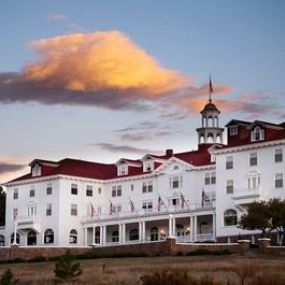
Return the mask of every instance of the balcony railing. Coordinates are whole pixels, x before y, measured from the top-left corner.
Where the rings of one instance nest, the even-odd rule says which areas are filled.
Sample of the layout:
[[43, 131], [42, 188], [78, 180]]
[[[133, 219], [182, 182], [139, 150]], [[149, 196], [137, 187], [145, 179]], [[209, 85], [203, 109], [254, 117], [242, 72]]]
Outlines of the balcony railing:
[[262, 191], [261, 187], [255, 187], [255, 188], [248, 189], [250, 188], [242, 188], [234, 189], [234, 193], [232, 197], [234, 199], [232, 200], [236, 200], [239, 203], [249, 203], [258, 200], [264, 200], [267, 198], [265, 193]]
[[106, 221], [110, 220], [110, 221], [123, 219], [127, 219], [143, 217], [159, 216], [171, 214], [188, 213], [192, 212], [212, 210], [215, 206], [215, 201], [205, 201], [202, 203], [195, 203], [184, 205], [184, 207], [178, 206], [172, 206], [168, 207], [162, 206], [161, 209], [156, 208], [143, 210], [143, 209], [131, 211], [124, 211], [117, 213], [109, 213], [95, 214], [92, 216], [84, 216], [82, 219], [82, 223], [92, 223], [100, 221]]
[[17, 216], [17, 218], [16, 220], [18, 229], [22, 230], [29, 229], [33, 229], [37, 231], [40, 231], [41, 221], [40, 217], [36, 215], [23, 215], [21, 216]]

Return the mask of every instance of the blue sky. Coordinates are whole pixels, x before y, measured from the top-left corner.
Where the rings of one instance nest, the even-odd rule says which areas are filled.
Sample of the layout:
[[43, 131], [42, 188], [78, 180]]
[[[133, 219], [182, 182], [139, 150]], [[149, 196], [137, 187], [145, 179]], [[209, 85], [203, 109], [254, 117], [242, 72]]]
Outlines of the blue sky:
[[[0, 103], [1, 138], [0, 147], [0, 182], [26, 171], [20, 167], [34, 158], [59, 159], [66, 157], [112, 162], [122, 157], [140, 157], [144, 151], [156, 151], [172, 148], [176, 151], [194, 150], [197, 140], [195, 129], [200, 123], [198, 108], [207, 98], [207, 83], [210, 72], [217, 91], [213, 96], [222, 112], [221, 119], [223, 124], [232, 118], [247, 119], [258, 119], [280, 122], [285, 120], [284, 106], [285, 26], [285, 2], [280, 0], [272, 1], [193, 1], [189, 0], [171, 1], [134, 1], [126, 0], [116, 1], [34, 0], [20, 1], [1, 1], [0, 20], [1, 50], [0, 57]], [[71, 96], [65, 94], [71, 89], [66, 87], [78, 74], [75, 70], [67, 80], [64, 75], [63, 69], [36, 83], [30, 75], [29, 65], [43, 68], [54, 59], [50, 58], [51, 38], [63, 37], [60, 48], [67, 48], [74, 34], [84, 34], [74, 65], [81, 64], [81, 55], [88, 53], [99, 36], [98, 32], [104, 32], [104, 45], [111, 41], [115, 43], [127, 41], [126, 51], [134, 52], [135, 57], [128, 59], [123, 48], [115, 51], [116, 55], [137, 64], [128, 71], [130, 76], [154, 60], [160, 68], [151, 64], [152, 74], [139, 79], [149, 81], [156, 74], [167, 77], [167, 89], [170, 81], [183, 79], [187, 82], [158, 93], [149, 90], [160, 81], [137, 88], [137, 81], [126, 87], [114, 86], [100, 86], [102, 94], [97, 92], [97, 86], [91, 86], [90, 96], [103, 96], [102, 99], [82, 104], [81, 100], [86, 94], [77, 91]], [[142, 51], [147, 54], [147, 58], [135, 61]], [[62, 55], [63, 66], [70, 57]], [[10, 83], [12, 77], [13, 82], [24, 81], [25, 85]], [[50, 39], [42, 46], [39, 39]], [[103, 97], [108, 93], [112, 104]], [[58, 101], [61, 91], [66, 95]], [[66, 86], [60, 86], [65, 79], [68, 81]], [[46, 103], [46, 97], [52, 98], [50, 103]], [[39, 84], [42, 94], [37, 93]], [[51, 51], [58, 52], [57, 46]], [[87, 41], [88, 46], [81, 50]], [[28, 89], [22, 92], [23, 85]], [[31, 47], [31, 43], [36, 41], [35, 45]], [[115, 35], [109, 31], [116, 31]]]

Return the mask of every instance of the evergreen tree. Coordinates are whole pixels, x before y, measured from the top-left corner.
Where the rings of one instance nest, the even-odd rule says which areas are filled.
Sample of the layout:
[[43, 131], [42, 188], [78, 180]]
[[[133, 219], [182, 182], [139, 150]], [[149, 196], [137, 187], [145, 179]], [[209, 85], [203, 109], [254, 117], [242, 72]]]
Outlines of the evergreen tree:
[[82, 273], [79, 262], [74, 262], [74, 258], [70, 253], [68, 250], [67, 253], [59, 258], [59, 261], [56, 262], [54, 272], [56, 277], [55, 281], [59, 283], [62, 282], [72, 282], [73, 285], [78, 279], [78, 278]]
[[19, 280], [14, 278], [14, 276], [11, 270], [9, 269], [7, 269], [3, 274], [1, 277], [0, 281], [0, 285], [13, 285], [18, 284]]

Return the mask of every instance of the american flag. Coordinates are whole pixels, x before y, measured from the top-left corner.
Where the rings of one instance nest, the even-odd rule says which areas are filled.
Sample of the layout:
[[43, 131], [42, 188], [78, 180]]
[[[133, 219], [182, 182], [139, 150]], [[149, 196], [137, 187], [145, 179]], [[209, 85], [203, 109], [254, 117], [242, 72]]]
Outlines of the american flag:
[[130, 206], [130, 207], [132, 214], [135, 210], [134, 202], [129, 198]]
[[158, 211], [160, 211], [161, 210], [161, 206], [165, 205], [160, 195], [159, 194], [158, 201]]
[[90, 216], [93, 217], [96, 215], [97, 215], [97, 213], [93, 205], [94, 204], [90, 204]]
[[207, 197], [207, 196], [203, 188], [202, 189], [202, 193], [201, 206], [204, 207]]
[[187, 206], [187, 203], [183, 194], [181, 192], [181, 198], [182, 202], [181, 207], [183, 209], [186, 203]]
[[110, 201], [110, 214], [111, 216], [114, 212], [112, 201]]

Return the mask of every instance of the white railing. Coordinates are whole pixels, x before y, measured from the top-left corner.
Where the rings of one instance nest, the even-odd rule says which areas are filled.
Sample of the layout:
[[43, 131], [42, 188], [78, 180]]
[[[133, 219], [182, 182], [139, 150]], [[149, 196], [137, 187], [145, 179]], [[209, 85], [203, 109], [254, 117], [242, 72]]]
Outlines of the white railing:
[[233, 199], [237, 200], [239, 199], [256, 198], [266, 198], [265, 195], [262, 190], [261, 187], [249, 188], [243, 187], [245, 188], [240, 188], [234, 189]]
[[161, 209], [155, 208], [150, 211], [150, 209], [143, 210], [134, 210], [133, 212], [129, 211], [124, 211], [117, 213], [109, 213], [95, 214], [92, 216], [83, 216], [82, 223], [91, 223], [101, 221], [112, 220], [127, 219], [143, 217], [147, 217], [164, 215], [171, 214], [186, 213], [198, 211], [205, 211], [213, 209], [215, 206], [215, 201], [205, 201], [202, 203], [195, 203], [184, 205], [184, 207], [168, 207], [162, 206]]
[[196, 239], [196, 241], [202, 242], [207, 241], [212, 241], [214, 240], [214, 236], [213, 233], [207, 233], [203, 234], [197, 234]]
[[18, 226], [20, 226], [28, 224], [40, 224], [41, 222], [41, 220], [39, 216], [35, 215], [24, 215], [20, 216], [17, 216], [16, 223], [17, 221]]

